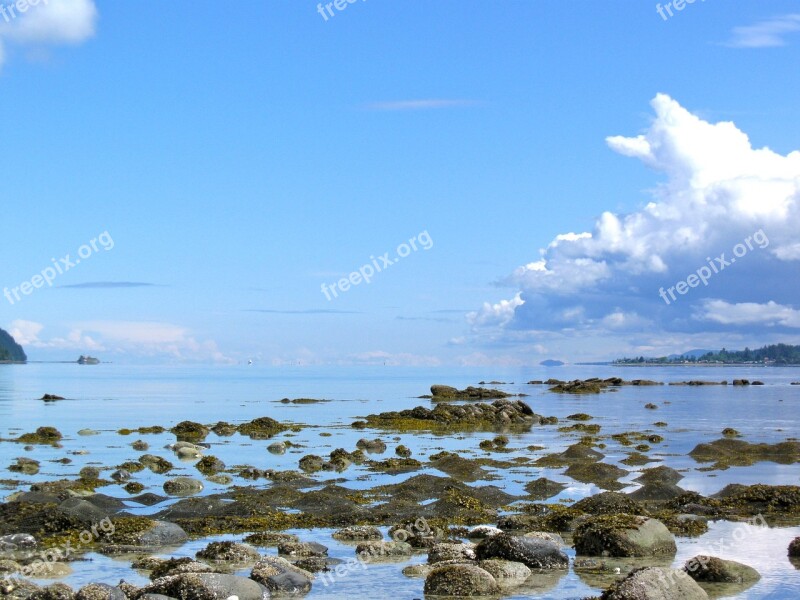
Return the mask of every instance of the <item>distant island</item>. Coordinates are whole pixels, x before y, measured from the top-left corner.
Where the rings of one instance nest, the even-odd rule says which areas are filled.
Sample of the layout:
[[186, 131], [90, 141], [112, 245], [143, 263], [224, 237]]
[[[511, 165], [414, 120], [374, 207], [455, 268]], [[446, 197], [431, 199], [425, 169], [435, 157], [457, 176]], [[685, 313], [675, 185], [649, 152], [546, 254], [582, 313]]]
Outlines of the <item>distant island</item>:
[[15, 341], [13, 337], [4, 330], [0, 328], [0, 362], [27, 362], [27, 357], [22, 347]]
[[77, 361], [78, 364], [85, 365], [95, 365], [100, 364], [100, 360], [94, 357], [81, 355]]
[[539, 365], [544, 366], [562, 366], [565, 364], [563, 361], [551, 359], [547, 359], [540, 362]]
[[703, 354], [693, 351], [684, 354], [653, 358], [649, 358], [641, 356], [637, 358], [624, 358], [613, 361], [613, 365], [629, 365], [633, 366], [650, 365], [754, 365], [781, 366], [800, 366], [800, 345], [774, 344], [753, 350], [749, 349], [729, 351], [724, 348], [719, 351], [708, 351]]

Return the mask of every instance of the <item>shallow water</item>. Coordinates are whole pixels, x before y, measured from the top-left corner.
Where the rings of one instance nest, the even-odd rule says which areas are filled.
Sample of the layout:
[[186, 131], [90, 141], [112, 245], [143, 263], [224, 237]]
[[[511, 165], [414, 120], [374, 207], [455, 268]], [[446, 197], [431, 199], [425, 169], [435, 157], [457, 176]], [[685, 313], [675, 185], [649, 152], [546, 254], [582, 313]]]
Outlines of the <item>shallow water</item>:
[[[44, 364], [0, 365], [0, 437], [10, 438], [44, 425], [55, 425], [64, 435], [63, 448], [37, 447], [29, 453], [16, 443], [0, 443], [0, 467], [8, 466], [17, 455], [41, 460], [41, 474], [31, 477], [5, 472], [3, 489], [10, 493], [38, 481], [75, 476], [84, 465], [109, 466], [138, 457], [129, 444], [140, 437], [150, 444], [151, 451], [171, 460], [177, 467], [170, 475], [198, 475], [193, 461], [181, 463], [163, 446], [174, 441], [173, 434], [120, 436], [117, 429], [156, 425], [169, 427], [185, 419], [209, 423], [223, 420], [236, 423], [263, 416], [310, 426], [295, 434], [288, 432], [269, 441], [208, 435], [209, 452], [230, 466], [246, 464], [263, 469], [296, 469], [298, 459], [308, 453], [326, 455], [335, 448], [353, 449], [358, 438], [381, 436], [390, 447], [404, 443], [419, 460], [444, 448], [464, 455], [482, 456], [477, 443], [496, 434], [476, 433], [441, 436], [428, 433], [392, 435], [351, 429], [350, 422], [367, 414], [431, 404], [420, 398], [434, 382], [462, 387], [496, 379], [516, 383], [499, 387], [509, 392], [530, 394], [525, 400], [540, 414], [562, 418], [576, 412], [589, 412], [602, 427], [601, 435], [633, 431], [651, 431], [666, 438], [648, 453], [654, 459], [684, 472], [681, 487], [709, 495], [732, 483], [800, 484], [800, 465], [766, 463], [705, 473], [687, 453], [698, 443], [716, 440], [725, 426], [737, 429], [748, 442], [776, 442], [798, 435], [800, 387], [788, 383], [800, 380], [800, 368], [644, 367], [579, 366], [522, 369], [280, 368], [254, 366], [206, 367]], [[722, 550], [713, 554], [747, 563], [762, 573], [762, 581], [736, 598], [800, 598], [800, 577], [786, 557], [787, 543], [800, 532], [796, 527], [748, 531], [745, 543], [733, 539], [736, 525], [720, 521], [699, 539], [680, 538], [676, 566], [723, 537]], [[328, 586], [316, 585], [309, 598], [344, 597], [355, 593], [372, 597], [376, 587], [398, 598], [421, 598], [423, 582], [400, 574], [407, 562], [373, 564]], [[588, 378], [594, 376], [652, 379], [660, 381], [758, 379], [766, 386], [630, 387], [598, 395], [570, 396], [548, 393], [546, 387], [526, 385], [527, 380]], [[569, 483], [569, 487], [550, 501], [577, 499], [602, 491], [592, 484], [579, 484], [561, 475], [562, 470], [522, 465], [510, 470], [487, 469], [489, 477], [473, 485], [496, 484], [510, 493], [522, 493], [525, 482], [541, 476]], [[532, 455], [529, 445], [545, 446], [534, 457], [563, 450], [581, 436], [549, 426], [510, 436], [509, 453], [491, 455], [500, 460]], [[144, 581], [121, 560], [90, 554], [91, 561], [71, 564], [72, 574], [64, 580], [74, 585], [94, 581]], [[597, 582], [585, 581], [572, 570], [558, 579], [548, 574], [531, 578], [538, 588], [524, 593], [544, 598], [578, 598], [598, 592]], [[345, 477], [349, 488], [364, 488], [387, 482], [398, 482], [424, 471], [394, 476], [372, 473], [361, 467], [352, 467], [341, 474], [319, 473], [318, 481]], [[330, 538], [330, 530], [299, 531], [303, 540], [317, 540], [329, 547], [331, 556], [351, 559], [354, 550]], [[282, 438], [301, 445], [278, 457], [266, 451], [266, 445]], [[631, 451], [609, 439], [604, 462], [617, 463]], [[165, 478], [143, 470], [134, 477], [158, 494]], [[283, 398], [311, 397], [332, 400], [323, 404], [295, 405], [278, 402]], [[210, 540], [194, 540], [172, 554], [191, 555]], [[69, 399], [51, 404], [36, 400], [46, 393], [58, 394]], [[116, 485], [101, 491], [124, 498], [128, 494]], [[631, 472], [622, 481], [632, 481], [641, 468], [619, 465]], [[205, 494], [221, 491], [225, 488], [206, 482]], [[76, 432], [87, 427], [99, 431], [98, 435], [82, 436]], [[74, 461], [68, 465], [50, 462], [66, 455]], [[264, 481], [253, 483], [235, 477], [238, 485], [266, 485]], [[646, 402], [658, 405], [656, 411], [644, 408]], [[667, 421], [667, 427], [654, 427], [656, 421]], [[135, 510], [142, 513], [164, 508]], [[425, 561], [422, 554], [411, 562]]]

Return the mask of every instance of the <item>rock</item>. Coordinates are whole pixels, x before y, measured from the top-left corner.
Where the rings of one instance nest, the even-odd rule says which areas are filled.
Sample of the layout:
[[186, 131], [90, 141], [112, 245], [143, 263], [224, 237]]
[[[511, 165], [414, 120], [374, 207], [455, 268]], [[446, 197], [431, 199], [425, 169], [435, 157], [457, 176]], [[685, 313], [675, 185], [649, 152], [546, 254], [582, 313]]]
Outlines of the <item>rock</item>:
[[205, 439], [210, 432], [209, 428], [202, 424], [190, 421], [182, 421], [169, 430], [181, 441], [196, 441]]
[[663, 523], [655, 519], [624, 514], [591, 517], [576, 528], [574, 536], [574, 545], [578, 555], [625, 557], [642, 557], [662, 555], [674, 555], [678, 550], [672, 534]]
[[142, 440], [137, 440], [130, 444], [132, 448], [137, 451], [147, 451], [149, 448], [149, 444], [146, 442]]
[[226, 465], [218, 458], [209, 455], [201, 459], [195, 466], [202, 474], [209, 476], [214, 475], [226, 469]]
[[145, 486], [138, 482], [128, 482], [122, 487], [130, 494], [138, 494], [143, 491]]
[[443, 403], [437, 404], [433, 410], [420, 406], [402, 411], [381, 413], [377, 415], [368, 415], [366, 425], [357, 422], [352, 425], [362, 428], [367, 425], [377, 428], [394, 429], [400, 427], [407, 430], [462, 431], [509, 429], [527, 430], [532, 426], [552, 422], [549, 418], [534, 413], [530, 406], [519, 400], [500, 399], [490, 403], [477, 403], [466, 405]]
[[526, 565], [522, 563], [498, 559], [480, 560], [477, 565], [492, 575], [500, 587], [505, 590], [517, 587], [526, 581], [532, 572]]
[[79, 471], [79, 475], [81, 479], [86, 480], [95, 480], [99, 479], [100, 475], [100, 470], [96, 467], [89, 466], [85, 466]]
[[642, 514], [644, 508], [635, 501], [630, 499], [628, 495], [615, 492], [604, 492], [585, 498], [572, 505], [572, 508], [592, 515], [606, 515], [622, 513], [633, 514]]
[[412, 547], [408, 542], [392, 541], [367, 541], [357, 545], [356, 550], [356, 554], [361, 555], [367, 554], [372, 557], [383, 557], [410, 556], [412, 553]]
[[363, 438], [357, 441], [356, 447], [370, 453], [380, 454], [385, 452], [387, 448], [386, 444], [382, 440], [378, 438], [370, 440]]
[[241, 600], [268, 600], [270, 596], [269, 590], [261, 584], [251, 579], [227, 574], [209, 573], [191, 573], [164, 577], [156, 580], [141, 589], [140, 594], [156, 593], [175, 598], [197, 600], [227, 600], [234, 596]]
[[736, 583], [740, 584], [753, 583], [760, 579], [759, 573], [753, 568], [738, 562], [703, 555], [699, 555], [685, 562], [684, 569], [694, 581], [713, 583]]
[[676, 484], [683, 478], [683, 474], [674, 469], [663, 465], [661, 466], [646, 469], [634, 480], [643, 484]]
[[299, 542], [299, 537], [293, 534], [282, 533], [265, 531], [267, 532], [259, 532], [251, 534], [244, 538], [244, 542], [257, 546], [264, 547], [276, 547], [282, 543], [291, 542]]
[[614, 585], [601, 595], [601, 600], [708, 600], [708, 594], [682, 570], [658, 567], [646, 567], [632, 571], [625, 579]]
[[157, 474], [163, 474], [173, 469], [172, 463], [161, 457], [150, 454], [146, 454], [139, 457], [138, 461], [153, 472]]
[[35, 475], [39, 472], [40, 466], [39, 461], [24, 457], [17, 457], [15, 463], [8, 467], [8, 471], [20, 473], [27, 475]]
[[82, 429], [78, 430], [77, 434], [80, 436], [93, 436], [98, 435], [101, 433], [98, 431], [93, 429], [87, 428]]
[[495, 399], [507, 398], [511, 395], [498, 389], [490, 389], [470, 386], [462, 390], [449, 386], [443, 385], [432, 385], [430, 389], [433, 401], [450, 400], [472, 400]]
[[331, 560], [326, 557], [320, 557], [315, 556], [311, 557], [306, 557], [296, 561], [293, 565], [310, 573], [315, 573], [329, 570], [328, 565]]
[[37, 542], [33, 535], [25, 533], [18, 533], [0, 536], [0, 552], [5, 551], [28, 550], [33, 549], [37, 547]]
[[533, 569], [555, 569], [568, 568], [569, 560], [566, 554], [561, 551], [557, 543], [547, 540], [528, 537], [518, 537], [505, 533], [484, 539], [475, 549], [476, 556], [479, 560], [500, 559], [516, 562], [520, 562]]
[[237, 430], [236, 426], [224, 421], [220, 421], [214, 425], [211, 429], [217, 436], [224, 437], [228, 437], [233, 435]]
[[314, 542], [284, 542], [278, 545], [278, 550], [279, 554], [287, 555], [297, 557], [320, 556], [327, 556], [328, 548], [321, 544]]
[[312, 473], [322, 470], [325, 464], [325, 462], [323, 458], [317, 455], [309, 454], [301, 458], [299, 462], [299, 468], [305, 472]]
[[429, 595], [436, 595], [456, 597], [486, 596], [500, 593], [500, 587], [492, 575], [480, 567], [473, 565], [463, 564], [465, 565], [445, 565], [434, 569], [427, 575], [424, 586], [424, 594]]
[[504, 531], [496, 527], [488, 526], [484, 525], [480, 525], [475, 527], [470, 530], [467, 537], [471, 539], [482, 539], [496, 535], [502, 534]]
[[383, 540], [383, 535], [377, 527], [369, 526], [360, 526], [350, 526], [335, 532], [331, 535], [335, 539], [349, 541]]
[[586, 483], [593, 483], [604, 489], [620, 489], [626, 485], [620, 484], [617, 480], [629, 472], [615, 465], [597, 462], [599, 463], [579, 463], [570, 465], [564, 474], [579, 482]]
[[287, 448], [285, 442], [274, 442], [267, 447], [267, 450], [271, 453], [277, 455], [281, 455], [285, 453]]
[[289, 427], [280, 423], [277, 421], [268, 417], [261, 417], [249, 422], [242, 424], [237, 427], [237, 431], [242, 435], [248, 436], [252, 439], [268, 439], [279, 433], [286, 431]]
[[27, 433], [20, 436], [17, 440], [19, 442], [29, 444], [46, 444], [55, 445], [64, 437], [56, 428], [49, 426], [40, 427], [33, 433]]
[[396, 455], [402, 458], [408, 458], [412, 455], [412, 451], [406, 446], [401, 444], [396, 447], [395, 452]]
[[111, 474], [110, 478], [118, 483], [122, 483], [126, 482], [131, 479], [132, 476], [130, 472], [124, 469], [118, 469]]
[[558, 494], [566, 488], [567, 484], [562, 483], [550, 480], [543, 477], [529, 482], [525, 485], [525, 489], [530, 495], [533, 500], [546, 500]]
[[191, 496], [199, 493], [203, 490], [203, 486], [202, 482], [196, 479], [188, 477], [177, 477], [166, 481], [163, 485], [163, 488], [166, 493], [172, 496], [181, 496], [179, 497]]
[[800, 558], [800, 537], [796, 537], [790, 543], [788, 549], [788, 556], [791, 558]]
[[259, 552], [250, 546], [229, 541], [224, 541], [220, 542], [212, 542], [203, 549], [196, 553], [196, 558], [207, 561], [245, 563], [257, 561], [261, 558]]
[[35, 592], [30, 596], [30, 600], [74, 600], [75, 594], [69, 586], [63, 583], [55, 583]]
[[138, 545], [148, 547], [160, 547], [178, 545], [188, 540], [188, 535], [179, 525], [166, 521], [155, 521], [153, 527], [137, 535], [137, 540]]
[[63, 400], [66, 398], [53, 394], [46, 393], [42, 396], [41, 400], [44, 401], [54, 401]]
[[126, 596], [119, 588], [101, 583], [93, 583], [85, 586], [80, 589], [75, 596], [75, 600], [127, 600]]
[[402, 571], [403, 575], [413, 578], [417, 578], [426, 577], [437, 566], [430, 565], [423, 563], [415, 564], [404, 567]]
[[311, 573], [295, 566], [285, 559], [280, 557], [268, 556], [263, 558], [253, 567], [250, 578], [263, 585], [272, 592], [280, 592], [296, 594], [304, 594], [310, 591], [314, 577]]
[[451, 561], [468, 562], [476, 560], [475, 547], [473, 544], [450, 543], [447, 542], [443, 543], [438, 543], [428, 550], [428, 563], [432, 564], [445, 561]]

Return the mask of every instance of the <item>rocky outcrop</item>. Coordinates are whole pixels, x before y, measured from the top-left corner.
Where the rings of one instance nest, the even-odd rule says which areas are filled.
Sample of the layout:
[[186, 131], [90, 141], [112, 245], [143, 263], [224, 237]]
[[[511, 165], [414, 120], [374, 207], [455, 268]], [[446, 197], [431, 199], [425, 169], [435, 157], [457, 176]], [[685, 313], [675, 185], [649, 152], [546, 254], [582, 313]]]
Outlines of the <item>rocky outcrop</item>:
[[655, 519], [624, 514], [593, 517], [580, 524], [575, 530], [574, 543], [577, 554], [581, 555], [596, 556], [606, 555], [616, 557], [643, 557], [663, 555], [674, 555], [678, 550], [672, 534], [663, 523]]

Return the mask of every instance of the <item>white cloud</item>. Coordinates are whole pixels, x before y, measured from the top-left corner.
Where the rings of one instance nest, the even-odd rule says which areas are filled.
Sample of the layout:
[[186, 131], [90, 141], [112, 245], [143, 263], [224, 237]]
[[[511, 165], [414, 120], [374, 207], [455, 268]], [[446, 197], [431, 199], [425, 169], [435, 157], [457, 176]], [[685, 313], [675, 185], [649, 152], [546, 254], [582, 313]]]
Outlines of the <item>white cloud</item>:
[[480, 311], [467, 313], [467, 318], [472, 327], [494, 326], [503, 326], [513, 319], [515, 309], [525, 303], [518, 292], [512, 300], [502, 300], [495, 304], [485, 303]]
[[24, 12], [20, 12], [15, 3], [0, 2], [2, 9], [0, 13], [0, 67], [6, 58], [5, 46], [9, 44], [24, 47], [39, 48], [65, 44], [70, 45], [80, 44], [94, 36], [98, 14], [94, 0], [42, 0], [37, 6], [29, 6]]
[[44, 339], [41, 335], [45, 325], [32, 321], [18, 320], [11, 323], [10, 333], [21, 345], [33, 348], [82, 352], [101, 352], [137, 356], [167, 356], [178, 360], [197, 361], [231, 362], [218, 348], [215, 342], [211, 340], [200, 341], [193, 336], [188, 329], [168, 323], [127, 321], [95, 321], [74, 324], [65, 335], [51, 337]]
[[[473, 328], [473, 339], [490, 344], [528, 344], [549, 332], [575, 335], [596, 344], [607, 334], [648, 330], [655, 337], [679, 331], [684, 335], [721, 336], [724, 328], [736, 328], [740, 334], [756, 335], [767, 321], [698, 319], [691, 316], [704, 313], [703, 302], [712, 298], [736, 305], [747, 303], [766, 306], [771, 302], [791, 311], [797, 300], [797, 277], [800, 258], [800, 151], [783, 155], [766, 147], [754, 149], [747, 135], [730, 122], [710, 123], [696, 116], [667, 95], [659, 94], [651, 102], [656, 117], [641, 135], [607, 137], [608, 147], [623, 156], [636, 158], [665, 177], [640, 209], [626, 214], [603, 212], [590, 232], [561, 233], [542, 248], [535, 259], [515, 270], [500, 282], [515, 290], [514, 300], [484, 306], [468, 316]], [[736, 262], [667, 307], [658, 294], [659, 288], [673, 286], [722, 253], [731, 259], [734, 247], [750, 238], [752, 248]], [[794, 327], [792, 318], [786, 316], [768, 321], [777, 329]], [[602, 352], [613, 352], [605, 342]]]
[[776, 47], [788, 45], [786, 39], [788, 34], [800, 32], [800, 14], [789, 14], [774, 18], [762, 20], [754, 25], [734, 27], [732, 38], [728, 45], [741, 48], [753, 48]]
[[764, 303], [745, 302], [741, 303], [730, 303], [723, 300], [715, 300], [711, 299], [705, 301], [702, 306], [702, 310], [696, 318], [712, 321], [726, 325], [745, 325], [756, 324], [770, 327], [781, 326], [792, 328], [800, 328], [800, 310], [771, 301]]

